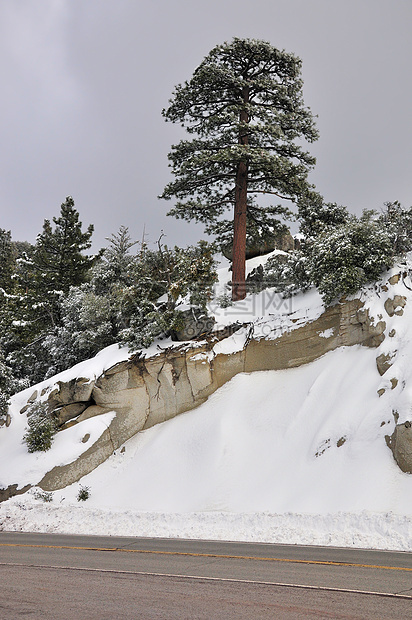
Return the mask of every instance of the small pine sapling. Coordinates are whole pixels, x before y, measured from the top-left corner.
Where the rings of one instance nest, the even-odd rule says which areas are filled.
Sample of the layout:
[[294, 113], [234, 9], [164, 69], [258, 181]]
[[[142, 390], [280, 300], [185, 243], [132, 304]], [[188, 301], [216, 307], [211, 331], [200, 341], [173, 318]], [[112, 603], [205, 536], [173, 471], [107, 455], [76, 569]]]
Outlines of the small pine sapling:
[[81, 485], [77, 495], [77, 501], [86, 501], [90, 496], [90, 487]]
[[28, 427], [23, 437], [24, 442], [27, 444], [28, 452], [46, 451], [50, 449], [55, 435], [57, 431], [57, 424], [48, 411], [47, 404], [36, 401], [32, 403], [27, 411]]

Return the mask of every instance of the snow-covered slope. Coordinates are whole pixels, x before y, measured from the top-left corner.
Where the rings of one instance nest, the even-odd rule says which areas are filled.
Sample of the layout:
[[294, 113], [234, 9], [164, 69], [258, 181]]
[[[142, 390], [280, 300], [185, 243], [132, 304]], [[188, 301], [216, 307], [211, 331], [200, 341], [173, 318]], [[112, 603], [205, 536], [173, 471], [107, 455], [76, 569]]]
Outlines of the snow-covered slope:
[[[384, 440], [395, 428], [394, 412], [402, 423], [411, 417], [412, 389], [412, 294], [401, 279], [396, 285], [387, 285], [389, 274], [381, 286], [371, 287], [362, 295], [373, 316], [386, 321], [385, 340], [377, 350], [358, 346], [338, 349], [307, 365], [287, 370], [237, 375], [197, 409], [138, 434], [100, 467], [76, 484], [54, 493], [50, 505], [35, 498], [33, 491], [0, 504], [0, 528], [47, 531], [195, 537], [343, 545], [412, 550], [412, 475], [400, 471]], [[388, 316], [384, 307], [386, 299], [395, 295], [407, 297], [403, 313]], [[391, 368], [382, 376], [377, 371], [376, 356], [393, 353]], [[75, 500], [81, 484], [90, 488], [90, 498], [85, 503]], [[315, 316], [320, 312], [318, 298], [313, 297], [314, 305], [307, 314]], [[308, 297], [293, 300], [294, 308], [303, 308]], [[264, 317], [256, 317], [256, 322], [263, 326]], [[269, 310], [265, 321], [274, 319]], [[8, 466], [1, 456], [1, 469]]]
[[[366, 510], [408, 514], [412, 507], [412, 477], [401, 473], [385, 443], [384, 436], [395, 422], [376, 392], [375, 350], [352, 347], [331, 352], [313, 363], [296, 369], [238, 375], [209, 398], [207, 402], [195, 410], [143, 432], [125, 444], [125, 452], [119, 452], [81, 481], [92, 489], [89, 506], [109, 508], [115, 506], [142, 511], [183, 512], [220, 510], [234, 512], [300, 512], [319, 513]], [[76, 484], [73, 489], [65, 489], [62, 493], [67, 499], [77, 491]]]

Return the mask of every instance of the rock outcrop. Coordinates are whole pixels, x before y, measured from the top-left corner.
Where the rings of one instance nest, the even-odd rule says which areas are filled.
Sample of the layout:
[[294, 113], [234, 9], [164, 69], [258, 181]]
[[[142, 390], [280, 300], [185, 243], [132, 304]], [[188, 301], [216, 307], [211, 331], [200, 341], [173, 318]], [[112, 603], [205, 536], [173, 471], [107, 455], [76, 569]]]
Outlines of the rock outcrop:
[[14, 485], [10, 485], [6, 488], [0, 489], [0, 502], [6, 501], [12, 497], [26, 493], [31, 487], [33, 485], [26, 485], [19, 489], [17, 484], [12, 484]]
[[57, 387], [49, 396], [49, 405], [63, 429], [93, 416], [112, 411], [117, 412], [109, 427], [96, 442], [73, 463], [53, 468], [38, 484], [44, 490], [49, 491], [64, 487], [78, 480], [103, 462], [127, 440], [138, 432], [199, 406], [216, 390], [240, 372], [285, 369], [305, 364], [338, 347], [359, 344], [371, 347], [377, 347], [384, 339], [385, 321], [380, 321], [376, 324], [360, 300], [342, 302], [327, 309], [318, 319], [302, 325], [275, 338], [254, 338], [252, 331], [247, 338], [243, 348], [230, 354], [216, 353], [213, 348], [223, 336], [228, 336], [227, 332], [211, 336], [203, 341], [171, 347], [150, 358], [137, 355], [112, 367], [94, 381], [79, 379], [66, 383], [60, 382]]

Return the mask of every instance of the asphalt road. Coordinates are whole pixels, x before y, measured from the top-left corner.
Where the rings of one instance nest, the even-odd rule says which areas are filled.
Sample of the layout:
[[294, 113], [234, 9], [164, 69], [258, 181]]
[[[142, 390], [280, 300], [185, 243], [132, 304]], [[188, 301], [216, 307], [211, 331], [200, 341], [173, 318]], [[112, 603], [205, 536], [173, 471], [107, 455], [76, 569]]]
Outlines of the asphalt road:
[[0, 617], [5, 620], [23, 617], [63, 620], [132, 618], [145, 619], [240, 619], [291, 618], [412, 619], [412, 554], [407, 553], [297, 546], [184, 540], [16, 533], [0, 532]]

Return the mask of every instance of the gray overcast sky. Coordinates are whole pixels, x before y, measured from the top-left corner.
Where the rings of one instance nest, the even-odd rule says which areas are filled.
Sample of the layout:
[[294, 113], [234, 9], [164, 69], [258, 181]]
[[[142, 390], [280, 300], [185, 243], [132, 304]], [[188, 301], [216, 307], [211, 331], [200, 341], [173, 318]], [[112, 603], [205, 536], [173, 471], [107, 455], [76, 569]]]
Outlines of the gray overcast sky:
[[231, 40], [233, 36], [263, 39], [302, 58], [305, 102], [318, 117], [319, 141], [307, 148], [318, 158], [311, 179], [327, 200], [347, 205], [354, 213], [366, 208], [380, 208], [385, 201], [398, 199], [408, 208], [412, 203], [412, 116], [411, 112], [412, 0], [165, 0], [0, 0], [0, 78], [2, 86], [0, 105], [0, 227], [12, 231], [13, 239], [34, 241], [45, 219], [58, 215], [66, 195], [72, 195], [84, 225], [95, 224], [94, 249], [106, 244], [104, 239], [124, 224], [135, 238], [141, 238], [145, 226], [149, 242], [155, 241], [163, 228], [168, 243], [191, 244], [203, 236], [201, 227], [164, 217], [171, 203], [156, 199], [170, 178], [167, 162], [169, 147], [183, 136], [181, 129], [163, 121], [161, 114], [176, 84], [190, 78], [196, 66], [215, 45]]

